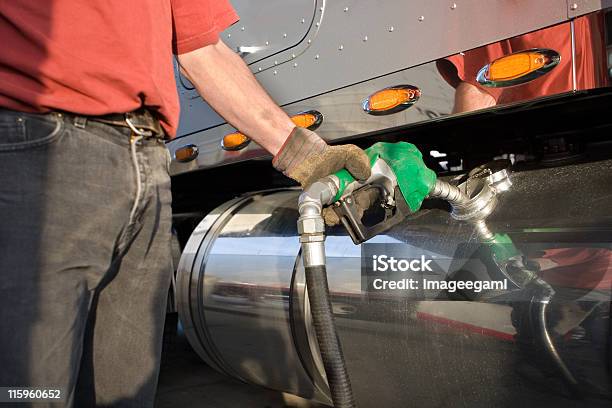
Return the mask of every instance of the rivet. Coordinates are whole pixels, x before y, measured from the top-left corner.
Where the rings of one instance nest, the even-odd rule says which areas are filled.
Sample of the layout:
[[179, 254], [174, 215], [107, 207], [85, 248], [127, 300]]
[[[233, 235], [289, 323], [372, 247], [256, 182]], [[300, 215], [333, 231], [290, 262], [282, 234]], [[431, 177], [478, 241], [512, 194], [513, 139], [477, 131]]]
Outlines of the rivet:
[[315, 57], [316, 61], [317, 60], [320, 58], [319, 54], [316, 54]]
[[306, 42], [309, 44], [313, 43], [312, 42], [312, 40], [310, 39]]
[[318, 28], [320, 26], [320, 22], [317, 22], [316, 25]]
[[368, 35], [364, 36], [363, 41], [366, 42], [368, 41], [368, 36], [366, 36]]
[[420, 22], [424, 21], [425, 17], [424, 16], [420, 16], [419, 18], [418, 16], [418, 21]]
[[393, 32], [394, 31], [394, 27], [392, 26], [391, 25], [388, 29], [389, 32]]
[[227, 34], [227, 38], [231, 38], [231, 34]]
[[274, 65], [278, 65], [278, 61], [275, 60], [274, 63]]
[[261, 73], [262, 69], [261, 66], [260, 68], [259, 66], [258, 71], [260, 71]]
[[319, 10], [322, 12], [324, 10], [323, 6], [322, 8], [321, 6]]
[[245, 27], [243, 25], [241, 28], [241, 31], [245, 31]]
[[301, 20], [302, 25], [303, 24], [305, 23], [305, 19], [303, 17]]
[[577, 3], [573, 3], [572, 5], [571, 3], [570, 10], [577, 10], [578, 6], [578, 4]]
[[340, 51], [344, 49], [343, 45], [340, 45], [338, 48]]
[[266, 41], [265, 44], [267, 46], [270, 44], [269, 41]]
[[283, 35], [283, 38], [286, 38], [287, 36], [287, 35], [285, 32]]
[[293, 64], [294, 67], [297, 67], [298, 65], [297, 61], [296, 63]]
[[273, 75], [277, 75], [278, 71], [274, 70], [273, 73]]
[[22, 121], [23, 123], [23, 118], [17, 118], [17, 122], [21, 123]]
[[452, 3], [451, 8], [450, 6], [451, 10], [455, 10], [457, 8], [457, 4], [456, 3]]
[[344, 12], [348, 12], [349, 10], [348, 6], [347, 8], [346, 6], [344, 9]]
[[294, 54], [292, 54], [291, 58], [292, 56], [292, 59], [296, 58], [296, 55]]

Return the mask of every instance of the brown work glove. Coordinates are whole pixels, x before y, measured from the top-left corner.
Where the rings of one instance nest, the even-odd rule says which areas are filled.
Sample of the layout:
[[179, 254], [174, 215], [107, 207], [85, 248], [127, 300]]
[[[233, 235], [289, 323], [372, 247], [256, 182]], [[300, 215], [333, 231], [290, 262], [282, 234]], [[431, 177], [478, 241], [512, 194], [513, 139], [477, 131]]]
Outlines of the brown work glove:
[[[278, 153], [273, 160], [273, 166], [287, 176], [297, 181], [304, 189], [314, 182], [345, 168], [349, 171], [356, 180], [365, 180], [370, 177], [371, 172], [369, 159], [363, 150], [354, 145], [348, 145], [328, 146], [326, 142], [315, 133], [304, 128], [296, 127], [291, 133]], [[331, 212], [328, 208], [323, 211], [324, 218], [329, 217]], [[336, 216], [336, 224], [338, 223]]]
[[332, 174], [345, 167], [355, 179], [362, 180], [369, 178], [371, 173], [369, 159], [363, 150], [354, 145], [328, 146], [326, 142], [315, 133], [304, 128], [295, 127], [273, 160], [273, 166], [287, 176], [297, 181], [305, 189], [315, 181]]

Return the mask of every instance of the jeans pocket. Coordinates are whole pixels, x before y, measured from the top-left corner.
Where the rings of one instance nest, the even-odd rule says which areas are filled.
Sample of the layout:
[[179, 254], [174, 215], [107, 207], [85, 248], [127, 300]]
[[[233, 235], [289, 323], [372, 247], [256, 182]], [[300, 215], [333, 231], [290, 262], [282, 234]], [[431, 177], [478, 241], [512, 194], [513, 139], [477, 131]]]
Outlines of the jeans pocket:
[[5, 145], [17, 143], [22, 142], [25, 138], [25, 125], [23, 117], [19, 115], [7, 114], [0, 114], [0, 146]]
[[63, 132], [64, 128], [63, 120], [56, 114], [34, 114], [0, 111], [0, 152], [12, 151], [35, 148], [49, 144], [59, 139]]

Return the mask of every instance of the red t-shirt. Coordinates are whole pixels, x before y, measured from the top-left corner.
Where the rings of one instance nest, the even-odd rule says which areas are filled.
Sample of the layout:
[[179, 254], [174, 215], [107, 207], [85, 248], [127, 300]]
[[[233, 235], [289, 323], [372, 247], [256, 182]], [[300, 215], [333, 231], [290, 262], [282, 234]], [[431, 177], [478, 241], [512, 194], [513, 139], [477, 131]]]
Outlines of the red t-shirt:
[[565, 248], [549, 249], [545, 251], [544, 258], [554, 262], [555, 267], [544, 270], [541, 275], [546, 281], [554, 285], [569, 288], [596, 289], [607, 290], [612, 289], [612, 250], [605, 248]]
[[99, 115], [132, 111], [144, 105], [157, 112], [167, 133], [171, 136], [175, 135], [179, 114], [179, 105], [172, 64], [172, 52], [179, 55], [217, 42], [221, 31], [237, 21], [238, 17], [228, 0], [25, 0], [0, 0], [0, 7], [0, 97], [0, 107], [29, 112], [41, 112], [59, 110], [86, 115]]

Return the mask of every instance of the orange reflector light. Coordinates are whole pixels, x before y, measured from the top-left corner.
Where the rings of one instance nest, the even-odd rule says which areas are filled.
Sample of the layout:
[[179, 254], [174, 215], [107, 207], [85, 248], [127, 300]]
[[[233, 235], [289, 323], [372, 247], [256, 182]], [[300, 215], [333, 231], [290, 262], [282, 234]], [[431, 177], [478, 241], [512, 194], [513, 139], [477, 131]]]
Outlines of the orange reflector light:
[[193, 160], [197, 157], [199, 152], [197, 146], [192, 144], [188, 144], [190, 145], [183, 146], [179, 148], [175, 151], [174, 156], [175, 160], [179, 162], [188, 162]]
[[250, 143], [250, 138], [239, 132], [236, 132], [225, 135], [222, 141], [222, 149], [232, 151], [239, 150], [245, 147]]
[[533, 52], [527, 52], [523, 53], [515, 54], [500, 58], [492, 63], [489, 68], [489, 79], [494, 81], [514, 79], [532, 72], [543, 67], [545, 65], [546, 59], [543, 55]]
[[314, 115], [306, 114], [301, 114], [293, 116], [292, 115], [291, 119], [296, 126], [306, 128], [310, 127], [314, 123], [316, 119]]
[[323, 120], [323, 116], [320, 112], [316, 111], [307, 111], [291, 116], [291, 119], [296, 126], [309, 129], [314, 130], [319, 127]]
[[[291, 119], [296, 126], [307, 128], [314, 131], [322, 122], [324, 116], [318, 111], [313, 110], [311, 111], [301, 112], [291, 117]], [[239, 150], [245, 147], [250, 143], [251, 139], [239, 132], [236, 132], [225, 135], [221, 145], [224, 150], [233, 151]]]
[[409, 85], [401, 85], [383, 89], [369, 96], [363, 103], [363, 108], [367, 113], [380, 115], [398, 112], [411, 106], [421, 97], [421, 91], [416, 87]]
[[547, 73], [559, 63], [560, 57], [558, 53], [552, 50], [544, 49], [533, 49], [511, 54], [500, 58], [487, 65], [480, 70], [477, 76], [477, 81], [482, 85], [492, 87], [503, 87], [521, 84], [537, 78]]

